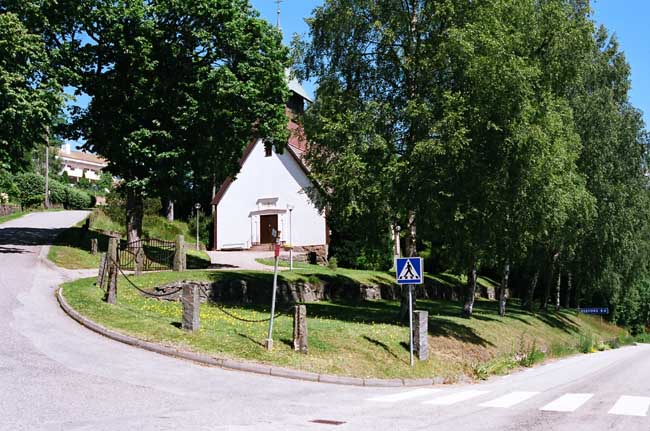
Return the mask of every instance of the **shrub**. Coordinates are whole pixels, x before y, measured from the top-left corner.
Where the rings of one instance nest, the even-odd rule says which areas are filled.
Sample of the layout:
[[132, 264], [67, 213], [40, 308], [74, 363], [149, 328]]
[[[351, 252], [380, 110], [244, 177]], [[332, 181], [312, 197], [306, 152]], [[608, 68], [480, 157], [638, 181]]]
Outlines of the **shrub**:
[[62, 205], [66, 205], [67, 194], [67, 190], [69, 187], [58, 181], [51, 180], [49, 185], [50, 197], [50, 202], [54, 204]]
[[83, 191], [72, 188], [66, 188], [66, 200], [65, 204], [66, 208], [71, 209], [84, 209], [92, 207], [92, 200], [91, 195]]
[[18, 189], [16, 186], [14, 178], [10, 173], [6, 171], [0, 170], [0, 193], [6, 193], [10, 201], [11, 200], [18, 200]]
[[15, 183], [18, 190], [18, 194], [17, 197], [23, 207], [30, 208], [39, 206], [43, 203], [44, 199], [45, 180], [43, 176], [32, 173], [22, 173], [15, 176]]
[[333, 256], [331, 257], [330, 257], [327, 264], [328, 268], [334, 271], [335, 271], [338, 269], [338, 265], [337, 258]]
[[590, 353], [594, 351], [594, 338], [592, 334], [590, 333], [586, 333], [588, 334], [581, 334], [580, 337], [579, 341], [578, 350], [582, 353]]

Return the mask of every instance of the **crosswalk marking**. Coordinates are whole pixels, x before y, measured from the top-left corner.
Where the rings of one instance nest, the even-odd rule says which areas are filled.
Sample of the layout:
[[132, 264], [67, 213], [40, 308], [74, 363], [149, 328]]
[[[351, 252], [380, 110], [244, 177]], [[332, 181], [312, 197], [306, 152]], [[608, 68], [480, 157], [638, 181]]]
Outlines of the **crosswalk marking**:
[[467, 400], [489, 393], [489, 391], [473, 390], [456, 393], [432, 399], [432, 400], [424, 402], [423, 404], [440, 405], [450, 405]]
[[483, 407], [502, 408], [508, 408], [525, 401], [540, 393], [538, 392], [516, 391], [490, 401], [481, 404], [479, 405]]
[[573, 412], [589, 400], [594, 394], [582, 393], [570, 393], [564, 395], [539, 409], [545, 411], [568, 412]]
[[648, 409], [650, 406], [650, 397], [630, 396], [621, 396], [617, 401], [613, 407], [609, 410], [608, 414], [618, 415], [641, 416], [646, 416]]
[[369, 399], [368, 401], [383, 402], [395, 402], [434, 394], [442, 391], [439, 389], [434, 389], [422, 388], [404, 392], [381, 396], [374, 397]]

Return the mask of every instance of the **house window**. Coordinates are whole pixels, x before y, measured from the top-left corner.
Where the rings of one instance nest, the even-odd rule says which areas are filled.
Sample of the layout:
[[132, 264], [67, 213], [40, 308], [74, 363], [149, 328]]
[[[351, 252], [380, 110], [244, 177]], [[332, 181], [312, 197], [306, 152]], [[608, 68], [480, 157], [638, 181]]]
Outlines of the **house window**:
[[264, 144], [265, 152], [265, 157], [271, 157], [272, 155], [272, 144], [267, 142]]

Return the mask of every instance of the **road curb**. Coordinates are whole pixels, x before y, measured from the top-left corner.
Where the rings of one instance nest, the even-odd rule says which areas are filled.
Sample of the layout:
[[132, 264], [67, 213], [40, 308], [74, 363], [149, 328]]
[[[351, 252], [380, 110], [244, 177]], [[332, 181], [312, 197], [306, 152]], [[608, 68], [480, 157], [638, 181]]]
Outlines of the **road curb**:
[[370, 378], [366, 379], [315, 373], [267, 365], [249, 361], [244, 361], [215, 357], [208, 355], [180, 350], [167, 346], [138, 339], [109, 329], [81, 315], [68, 304], [63, 295], [63, 287], [59, 287], [55, 292], [56, 298], [62, 310], [70, 317], [83, 326], [103, 336], [122, 343], [160, 354], [192, 361], [204, 365], [213, 366], [229, 370], [248, 372], [282, 378], [305, 381], [325, 383], [349, 386], [380, 387], [422, 387], [442, 383], [442, 379], [438, 378], [432, 379], [378, 379]]

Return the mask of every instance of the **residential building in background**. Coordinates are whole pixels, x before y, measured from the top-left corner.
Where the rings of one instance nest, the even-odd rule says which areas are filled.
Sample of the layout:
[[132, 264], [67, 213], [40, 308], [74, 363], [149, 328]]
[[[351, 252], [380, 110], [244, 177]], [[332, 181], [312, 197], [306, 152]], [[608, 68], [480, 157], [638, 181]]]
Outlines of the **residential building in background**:
[[99, 180], [101, 175], [101, 171], [107, 166], [107, 161], [99, 156], [85, 152], [72, 150], [70, 144], [64, 144], [58, 152], [58, 158], [62, 161], [63, 170], [67, 175], [72, 183], [77, 183], [80, 179], [85, 178], [91, 182], [95, 182]]

